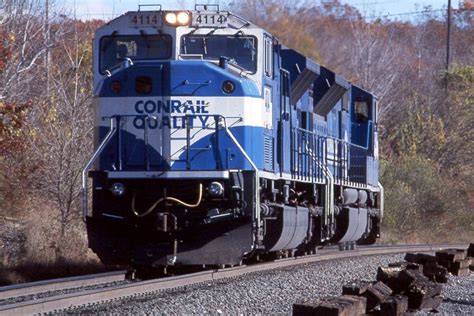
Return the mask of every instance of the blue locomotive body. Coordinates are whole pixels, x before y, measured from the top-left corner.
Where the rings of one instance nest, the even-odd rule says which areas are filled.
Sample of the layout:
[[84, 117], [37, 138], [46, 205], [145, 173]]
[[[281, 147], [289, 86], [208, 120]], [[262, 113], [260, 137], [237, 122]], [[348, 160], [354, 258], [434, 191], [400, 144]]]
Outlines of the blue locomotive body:
[[98, 29], [94, 43], [95, 129], [95, 152], [83, 171], [84, 215], [87, 226], [90, 246], [105, 263], [142, 265], [146, 266], [236, 264], [249, 257], [261, 254], [292, 254], [313, 252], [318, 245], [330, 243], [373, 243], [379, 235], [379, 226], [383, 212], [383, 190], [378, 181], [377, 105], [374, 96], [299, 53], [282, 45], [271, 34], [240, 17], [214, 7], [197, 6], [195, 11], [146, 11], [128, 12]]

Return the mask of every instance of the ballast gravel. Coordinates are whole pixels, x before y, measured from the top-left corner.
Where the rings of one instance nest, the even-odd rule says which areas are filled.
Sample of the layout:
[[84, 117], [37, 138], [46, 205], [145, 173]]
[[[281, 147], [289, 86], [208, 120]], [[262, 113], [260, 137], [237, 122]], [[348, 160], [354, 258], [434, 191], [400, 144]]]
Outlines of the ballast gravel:
[[[403, 260], [403, 254], [393, 255], [362, 257], [307, 264], [268, 271], [254, 273], [227, 280], [219, 280], [211, 283], [188, 286], [173, 290], [168, 290], [154, 293], [144, 296], [126, 299], [71, 310], [67, 312], [75, 314], [91, 313], [96, 314], [131, 314], [135, 315], [156, 314], [285, 314], [292, 314], [292, 303], [310, 300], [316, 300], [322, 297], [340, 295], [342, 290], [342, 285], [354, 279], [373, 281], [376, 276], [377, 267], [385, 265], [389, 263]], [[467, 277], [450, 277], [449, 283], [444, 285], [442, 294], [444, 299], [438, 311], [449, 314], [474, 314], [474, 272]]]
[[468, 276], [462, 277], [450, 276], [448, 283], [444, 285], [442, 291], [443, 301], [438, 310], [441, 314], [460, 315], [474, 315], [474, 272], [471, 272]]

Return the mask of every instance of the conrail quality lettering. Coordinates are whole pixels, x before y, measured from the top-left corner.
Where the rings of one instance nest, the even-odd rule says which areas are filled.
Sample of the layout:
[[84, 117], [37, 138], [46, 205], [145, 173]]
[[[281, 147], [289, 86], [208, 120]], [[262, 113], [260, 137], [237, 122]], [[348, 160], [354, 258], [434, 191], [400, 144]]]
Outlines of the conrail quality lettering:
[[[208, 109], [209, 103], [206, 103], [205, 100], [199, 100], [195, 101], [189, 100], [183, 102], [179, 100], [168, 100], [164, 101], [160, 100], [140, 100], [135, 103], [134, 110], [139, 115], [134, 118], [133, 124], [136, 129], [144, 129], [147, 121], [148, 121], [148, 128], [153, 129], [166, 127], [173, 128], [186, 128], [186, 121], [188, 120], [191, 128], [196, 127], [206, 128], [210, 116]], [[184, 114], [180, 116], [170, 114]], [[164, 114], [159, 116], [154, 116], [157, 114]]]

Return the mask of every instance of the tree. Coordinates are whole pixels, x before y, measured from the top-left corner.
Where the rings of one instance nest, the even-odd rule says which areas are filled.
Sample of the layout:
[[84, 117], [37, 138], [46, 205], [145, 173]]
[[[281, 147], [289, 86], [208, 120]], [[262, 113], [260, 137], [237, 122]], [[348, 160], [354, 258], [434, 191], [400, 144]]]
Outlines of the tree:
[[30, 221], [27, 242], [31, 244], [28, 251], [45, 252], [49, 249], [55, 250], [56, 256], [62, 257], [71, 244], [84, 246], [83, 225], [77, 225], [80, 215], [77, 199], [80, 188], [80, 171], [92, 148], [92, 110], [91, 38], [96, 27], [103, 22], [97, 21], [82, 22], [57, 16], [48, 27], [44, 17], [44, 2], [39, 0], [8, 0], [0, 4], [0, 95], [0, 152], [0, 210], [22, 220], [23, 224]]
[[42, 93], [44, 87], [39, 79], [43, 76], [41, 72], [37, 72], [42, 67], [42, 61], [47, 49], [47, 44], [44, 35], [44, 24], [41, 18], [41, 12], [45, 11], [41, 0], [23, 0], [19, 1], [11, 0], [3, 0], [1, 6], [1, 12], [3, 12], [1, 20], [1, 28], [4, 34], [3, 46], [7, 48], [9, 53], [7, 61], [4, 65], [0, 80], [0, 95], [9, 102], [30, 102], [32, 97], [38, 98]]
[[454, 64], [449, 71], [445, 73], [443, 79], [439, 84], [446, 87], [448, 93], [444, 103], [441, 103], [437, 109], [445, 123], [446, 137], [446, 141], [438, 158], [443, 169], [451, 170], [453, 178], [457, 178], [460, 185], [464, 185], [466, 189], [470, 190], [474, 184], [474, 162], [472, 158], [474, 155], [474, 136], [472, 132], [474, 128], [474, 66], [470, 65], [462, 65]]
[[35, 102], [40, 98], [41, 94], [40, 74], [38, 65], [45, 50], [45, 44], [41, 32], [41, 25], [40, 20], [36, 14], [41, 7], [39, 1], [19, 1], [5, 0], [0, 5], [0, 148], [0, 197], [2, 209], [2, 213], [13, 213], [21, 211], [24, 198], [24, 190], [27, 185], [25, 180], [28, 176], [30, 167], [25, 156], [27, 135], [25, 131], [31, 123], [30, 119], [33, 115]]
[[39, 127], [33, 130], [34, 135], [30, 144], [32, 157], [39, 162], [39, 167], [35, 175], [35, 188], [47, 197], [51, 198], [56, 208], [60, 225], [60, 234], [64, 237], [71, 223], [76, 223], [80, 215], [77, 200], [80, 193], [81, 183], [81, 170], [90, 153], [92, 146], [92, 72], [92, 49], [90, 39], [95, 28], [95, 22], [64, 21], [62, 27], [69, 30], [52, 52], [53, 56], [50, 66], [51, 86], [48, 102], [44, 104], [44, 110]]
[[310, 2], [305, 0], [292, 1], [286, 0], [247, 0], [232, 8], [253, 23], [265, 29], [275, 36], [284, 45], [300, 52], [320, 62], [320, 57], [318, 53], [315, 41], [302, 19], [308, 12], [308, 8], [311, 8]]

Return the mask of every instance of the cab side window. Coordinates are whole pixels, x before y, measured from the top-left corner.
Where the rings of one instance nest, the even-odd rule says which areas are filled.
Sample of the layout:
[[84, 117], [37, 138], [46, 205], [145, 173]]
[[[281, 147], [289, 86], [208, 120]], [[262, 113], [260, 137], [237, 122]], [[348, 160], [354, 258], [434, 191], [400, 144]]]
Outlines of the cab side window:
[[354, 103], [354, 107], [355, 121], [358, 123], [365, 123], [368, 121], [369, 115], [369, 110], [368, 103], [365, 101], [355, 101]]

